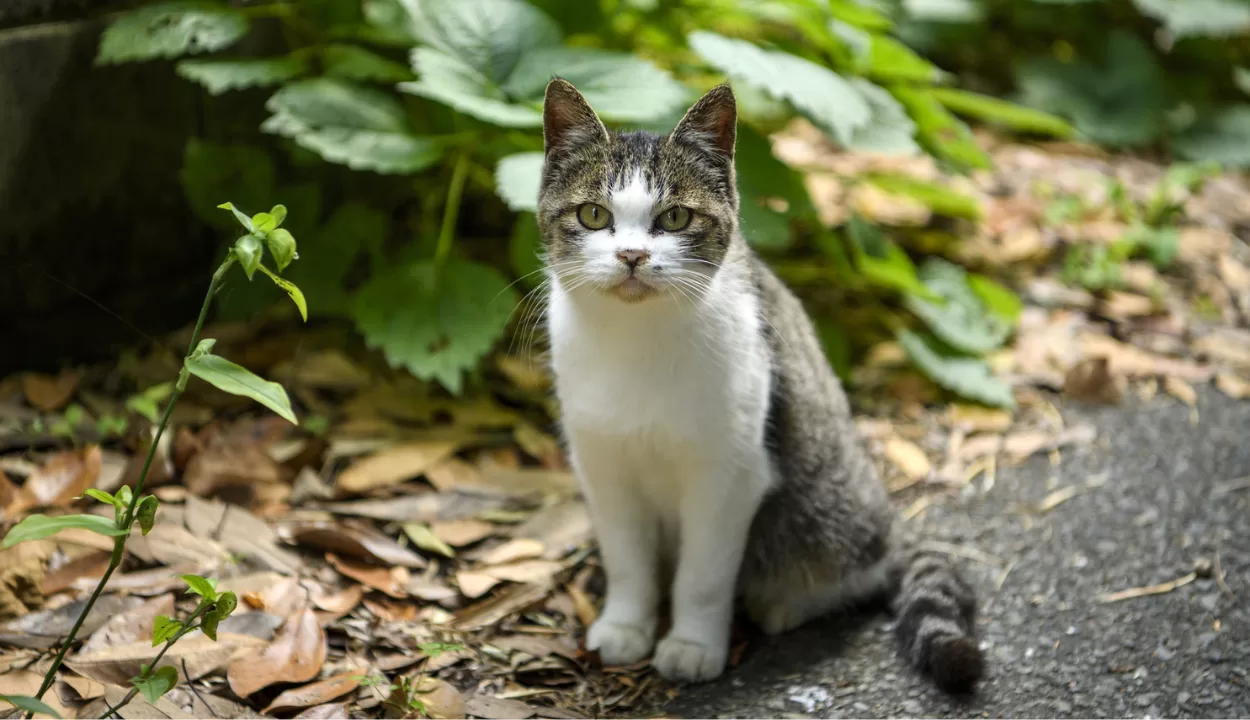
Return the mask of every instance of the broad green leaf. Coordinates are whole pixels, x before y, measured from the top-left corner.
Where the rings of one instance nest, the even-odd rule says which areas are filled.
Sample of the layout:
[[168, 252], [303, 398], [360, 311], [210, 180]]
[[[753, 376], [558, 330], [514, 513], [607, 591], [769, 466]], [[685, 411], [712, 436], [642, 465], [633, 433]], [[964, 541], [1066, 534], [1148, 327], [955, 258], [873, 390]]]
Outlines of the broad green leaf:
[[125, 506], [115, 497], [111, 494], [102, 490], [92, 488], [84, 491], [84, 496], [90, 497], [102, 503], [110, 505], [114, 507], [119, 511], [124, 510]]
[[330, 218], [313, 231], [300, 237], [301, 261], [292, 265], [285, 277], [307, 292], [310, 314], [316, 316], [349, 314], [351, 301], [344, 285], [344, 280], [366, 251], [379, 252], [387, 231], [387, 220], [377, 211], [357, 203], [348, 203], [337, 208]]
[[868, 51], [858, 68], [864, 76], [883, 82], [913, 82], [926, 84], [933, 83], [946, 75], [938, 68], [901, 43], [886, 35], [872, 34]]
[[952, 164], [961, 170], [990, 168], [989, 156], [980, 148], [967, 125], [952, 114], [928, 90], [902, 86], [894, 86], [890, 89], [893, 95], [905, 108], [917, 127], [916, 139], [924, 149], [939, 159]]
[[296, 242], [290, 232], [282, 228], [277, 228], [270, 233], [266, 239], [266, 243], [274, 260], [279, 272], [284, 271], [289, 264], [298, 257], [296, 250]]
[[967, 276], [967, 284], [989, 311], [993, 312], [1013, 327], [1017, 323], [1023, 308], [1023, 303], [1013, 291], [997, 282], [983, 275], [970, 273]]
[[1250, 4], [1237, 0], [1134, 0], [1134, 4], [1142, 13], [1158, 20], [1178, 39], [1191, 36], [1202, 37], [1227, 37], [1242, 34], [1250, 30]]
[[215, 641], [217, 640], [217, 630], [220, 620], [220, 618], [210, 612], [202, 616], [200, 620], [199, 628], [204, 635]]
[[1179, 247], [1179, 231], [1174, 227], [1165, 227], [1157, 228], [1140, 224], [1129, 228], [1125, 235], [1120, 242], [1126, 243], [1135, 251], [1144, 250], [1145, 254], [1156, 267], [1163, 269], [1170, 265], [1175, 258]]
[[254, 59], [197, 59], [180, 61], [176, 67], [177, 74], [201, 85], [212, 95], [219, 95], [229, 91], [280, 84], [305, 74], [309, 68], [301, 58], [294, 56]]
[[6, 695], [0, 694], [0, 701], [6, 702], [23, 711], [30, 713], [44, 714], [59, 720], [61, 717], [57, 711], [40, 700], [30, 696], [14, 695]]
[[504, 127], [539, 127], [542, 123], [541, 111], [534, 101], [528, 104], [515, 104], [494, 85], [462, 60], [429, 47], [418, 47], [412, 53], [411, 62], [420, 79], [416, 82], [398, 84], [400, 90], [439, 102], [481, 120]]
[[288, 84], [270, 98], [265, 107], [274, 114], [262, 124], [262, 130], [287, 137], [326, 160], [360, 170], [370, 170], [381, 173], [402, 174], [417, 172], [435, 163], [441, 155], [442, 145], [433, 138], [417, 136], [410, 131], [402, 105], [396, 99], [381, 91], [330, 78], [318, 78]]
[[285, 220], [288, 214], [288, 211], [285, 205], [279, 204], [272, 206], [270, 214], [274, 219], [276, 226], [281, 226]]
[[856, 0], [830, 0], [827, 10], [831, 16], [843, 22], [861, 29], [883, 31], [893, 27], [893, 23], [887, 15], [882, 12]]
[[254, 273], [261, 265], [263, 253], [263, 247], [261, 241], [251, 233], [239, 237], [233, 247], [233, 252], [249, 281], [253, 278]]
[[1064, 138], [1072, 136], [1074, 130], [1067, 122], [1055, 116], [1013, 103], [988, 96], [951, 88], [932, 88], [929, 92], [939, 102], [953, 111], [1022, 132], [1034, 132]]
[[930, 258], [922, 267], [919, 274], [921, 281], [941, 299], [934, 300], [914, 295], [906, 296], [905, 301], [908, 308], [925, 322], [934, 333], [945, 342], [960, 351], [976, 354], [984, 354], [1000, 347], [1011, 333], [1011, 326], [1000, 317], [989, 312], [967, 282], [967, 275], [963, 268], [938, 258]]
[[532, 288], [540, 284], [545, 278], [542, 272], [543, 264], [541, 256], [542, 242], [534, 214], [529, 212], [521, 212], [517, 216], [510, 239], [509, 248], [509, 257], [512, 268], [521, 282]]
[[215, 207], [226, 210], [232, 213], [235, 218], [249, 233], [254, 231], [251, 218], [239, 210], [231, 202], [224, 202]]
[[401, 526], [405, 534], [418, 548], [450, 558], [455, 557], [455, 551], [432, 531], [429, 526], [423, 523], [405, 523]]
[[269, 213], [262, 212], [252, 216], [252, 223], [255, 233], [262, 238], [275, 229], [278, 224], [277, 220]]
[[186, 358], [185, 364], [190, 373], [231, 394], [249, 397], [264, 405], [291, 423], [298, 425], [298, 421], [291, 407], [286, 391], [277, 383], [264, 380], [242, 367], [219, 356], [208, 354]]
[[379, 348], [393, 366], [404, 367], [419, 378], [437, 380], [450, 391], [457, 394], [463, 389], [463, 371], [473, 368], [501, 335], [518, 298], [505, 279], [492, 267], [451, 259], [440, 269], [429, 263], [417, 263], [380, 271], [357, 293], [354, 318], [368, 345]]
[[306, 322], [308, 314], [306, 301], [302, 292], [295, 284], [277, 275], [261, 264], [260, 268], [275, 284], [287, 293], [299, 310], [302, 319]]
[[850, 83], [870, 107], [871, 117], [870, 122], [854, 131], [847, 147], [856, 151], [898, 155], [918, 154], [920, 148], [914, 140], [916, 126], [900, 103], [886, 90], [862, 78], [851, 78]]
[[248, 31], [248, 22], [244, 14], [229, 7], [226, 3], [209, 0], [186, 0], [149, 5], [122, 14], [106, 28], [101, 38], [96, 60], [97, 64], [105, 64], [177, 57], [181, 55], [218, 51], [234, 43]]
[[124, 507], [128, 507], [133, 497], [131, 487], [127, 485], [123, 485], [118, 490], [115, 496], [118, 502]]
[[850, 143], [856, 130], [868, 124], [871, 119], [870, 105], [849, 82], [828, 68], [786, 52], [765, 50], [747, 41], [730, 38], [707, 31], [697, 31], [687, 36], [690, 47], [707, 62], [733, 78], [760, 87], [773, 96], [787, 101], [829, 132], [842, 144]]
[[217, 599], [213, 612], [219, 619], [224, 619], [230, 616], [237, 607], [237, 596], [234, 592], [228, 591], [221, 594]]
[[229, 145], [209, 143], [197, 138], [190, 138], [187, 143], [179, 176], [183, 192], [191, 208], [199, 218], [222, 230], [235, 228], [235, 222], [218, 210], [222, 197], [232, 197], [245, 207], [259, 207], [272, 199], [275, 176], [273, 162], [268, 152], [252, 145]]
[[321, 61], [327, 75], [347, 80], [366, 82], [393, 83], [413, 80], [413, 74], [409, 68], [399, 63], [389, 60], [361, 47], [344, 44], [328, 44], [321, 48]]
[[190, 592], [203, 598], [204, 601], [211, 602], [215, 600], [217, 596], [216, 589], [216, 581], [211, 579], [196, 575], [188, 574], [183, 574], [179, 576], [188, 586]]
[[548, 15], [524, 0], [401, 0], [412, 20], [413, 29], [422, 43], [460, 61], [488, 83], [497, 84], [503, 82], [512, 72], [520, 58], [527, 50], [558, 45], [561, 39], [560, 28]]
[[141, 499], [136, 509], [136, 518], [140, 525], [142, 535], [147, 535], [154, 526], [156, 513], [159, 507], [159, 501], [155, 496], [149, 495]]
[[905, 293], [927, 295], [932, 293], [920, 280], [913, 262], [903, 250], [885, 238], [879, 228], [857, 216], [852, 216], [846, 227], [856, 269], [865, 281], [876, 286]]
[[982, 208], [976, 199], [956, 191], [945, 185], [923, 181], [902, 174], [875, 174], [865, 177], [866, 181], [892, 194], [904, 196], [921, 203], [937, 214], [942, 215], [973, 220], [980, 220], [982, 213]]
[[[796, 217], [815, 213], [800, 174], [783, 163], [773, 155], [771, 141], [748, 125], [740, 125], [738, 131], [735, 160], [740, 198], [740, 227], [745, 238], [754, 247], [778, 250], [789, 247], [792, 242], [791, 222]], [[785, 210], [775, 209], [783, 205]]]
[[81, 528], [104, 536], [115, 537], [126, 535], [127, 531], [117, 528], [114, 521], [95, 515], [66, 515], [51, 517], [41, 514], [35, 514], [27, 517], [12, 527], [6, 535], [0, 547], [7, 548], [21, 542], [46, 538], [70, 528]]
[[897, 340], [916, 366], [939, 385], [966, 398], [997, 407], [1014, 408], [1015, 401], [1010, 387], [1003, 381], [993, 376], [988, 365], [981, 359], [957, 355], [939, 350], [921, 336], [902, 328], [897, 334]]
[[1233, 70], [1233, 78], [1235, 86], [1244, 94], [1250, 95], [1250, 68], [1242, 67], [1235, 67]]
[[850, 348], [845, 334], [842, 329], [833, 322], [825, 319], [817, 320], [817, 330], [825, 356], [834, 372], [846, 383], [851, 380], [854, 367], [852, 361]]
[[543, 152], [526, 152], [506, 156], [500, 159], [495, 169], [496, 191], [511, 210], [519, 212], [535, 212], [537, 208], [537, 201], [544, 157]]
[[974, 0], [903, 0], [902, 7], [909, 17], [916, 20], [928, 22], [957, 23], [975, 22], [981, 20], [983, 15], [981, 6]]
[[154, 618], [153, 625], [153, 635], [152, 646], [155, 647], [166, 642], [175, 636], [183, 627], [183, 623], [163, 615], [159, 615]]
[[1189, 160], [1200, 161], [1213, 161], [1233, 166], [1250, 167], [1250, 105], [1237, 105], [1222, 110], [1207, 118], [1203, 119], [1173, 139], [1173, 146], [1178, 153]]
[[464, 650], [465, 646], [457, 643], [439, 642], [428, 642], [418, 644], [417, 647], [421, 652], [431, 658], [435, 658], [439, 655], [445, 652], [454, 652]]
[[146, 677], [140, 676], [135, 676], [130, 679], [132, 685], [140, 691], [149, 703], [155, 703], [178, 683], [178, 671], [172, 666], [164, 666], [157, 669], [150, 675]]

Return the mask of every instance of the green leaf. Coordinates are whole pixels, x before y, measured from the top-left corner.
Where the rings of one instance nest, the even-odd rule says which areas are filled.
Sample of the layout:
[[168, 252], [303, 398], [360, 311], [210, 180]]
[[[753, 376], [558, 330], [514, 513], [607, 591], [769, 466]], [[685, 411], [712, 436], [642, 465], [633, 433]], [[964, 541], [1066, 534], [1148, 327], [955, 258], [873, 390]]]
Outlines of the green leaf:
[[400, 84], [399, 89], [446, 105], [463, 113], [493, 124], [506, 127], [539, 127], [542, 123], [541, 111], [534, 102], [527, 104], [514, 104], [494, 84], [461, 60], [429, 47], [418, 47], [412, 52], [411, 61], [420, 81]]
[[252, 234], [239, 236], [233, 247], [233, 252], [249, 281], [253, 278], [254, 273], [261, 265], [263, 253], [263, 247], [260, 240]]
[[219, 95], [229, 91], [280, 84], [305, 74], [309, 68], [301, 58], [294, 56], [254, 59], [197, 59], [180, 61], [176, 67], [177, 75], [202, 85], [211, 95]]
[[28, 713], [32, 713], [43, 714], [59, 720], [61, 717], [58, 712], [40, 700], [30, 696], [14, 695], [6, 695], [0, 694], [0, 700], [11, 704], [17, 708]]
[[84, 496], [90, 497], [102, 503], [111, 505], [119, 511], [124, 510], [125, 506], [115, 497], [111, 494], [102, 490], [92, 488], [84, 491]]
[[321, 47], [321, 62], [327, 75], [347, 80], [366, 82], [395, 83], [413, 80], [413, 74], [409, 68], [399, 63], [387, 59], [358, 46], [343, 44], [329, 44]]
[[989, 311], [997, 315], [1012, 327], [1018, 322], [1023, 309], [1023, 303], [1013, 291], [997, 282], [983, 275], [973, 273], [969, 273], [966, 278], [968, 286]]
[[201, 597], [207, 602], [212, 602], [217, 598], [216, 587], [216, 581], [211, 579], [196, 575], [188, 574], [178, 575], [188, 586], [190, 592]]
[[975, 354], [984, 354], [1000, 347], [1010, 334], [1012, 328], [1000, 317], [989, 312], [967, 283], [967, 275], [963, 268], [938, 258], [930, 258], [921, 269], [920, 278], [933, 294], [940, 297], [934, 300], [910, 294], [905, 299], [907, 307], [925, 322], [935, 334], [945, 342], [958, 350]]
[[537, 201], [544, 157], [543, 152], [526, 152], [506, 156], [500, 159], [495, 169], [496, 191], [511, 210], [521, 212], [535, 212], [537, 208]]
[[881, 31], [888, 30], [893, 27], [893, 23], [887, 15], [878, 10], [860, 3], [856, 0], [830, 0], [827, 10], [831, 16], [850, 25], [863, 29]]
[[417, 647], [421, 652], [431, 658], [435, 658], [445, 652], [454, 652], [464, 650], [465, 646], [457, 643], [437, 642], [418, 643]]
[[[763, 135], [747, 125], [740, 125], [738, 131], [735, 160], [740, 198], [740, 228], [745, 238], [754, 247], [778, 250], [788, 248], [793, 240], [791, 222], [796, 217], [815, 214], [800, 174], [783, 163], [773, 155], [771, 142]], [[785, 210], [776, 209], [779, 199]]]
[[946, 74], [937, 67], [917, 54], [905, 45], [886, 35], [871, 34], [868, 51], [859, 66], [860, 73], [877, 81], [890, 82], [902, 81], [926, 84], [936, 82]]
[[254, 231], [252, 219], [240, 211], [231, 202], [227, 202], [217, 205], [217, 208], [230, 211], [238, 222], [250, 233]]
[[217, 640], [217, 631], [220, 619], [210, 613], [201, 618], [199, 628], [204, 635], [215, 641]]
[[41, 514], [35, 514], [27, 517], [12, 527], [5, 536], [1, 547], [8, 548], [18, 543], [50, 537], [66, 529], [79, 528], [105, 536], [114, 537], [125, 535], [128, 531], [117, 528], [114, 521], [95, 515], [66, 515], [51, 517]]
[[147, 535], [153, 527], [155, 522], [155, 516], [160, 503], [155, 496], [149, 495], [142, 498], [139, 503], [136, 510], [136, 517], [140, 525], [142, 535]]
[[1202, 119], [1192, 127], [1175, 137], [1172, 144], [1177, 153], [1190, 160], [1199, 161], [1213, 161], [1240, 167], [1250, 167], [1250, 105], [1236, 105], [1219, 111], [1211, 116]]
[[313, 315], [349, 314], [352, 301], [344, 286], [344, 280], [365, 250], [379, 251], [388, 228], [386, 219], [377, 211], [357, 203], [348, 203], [337, 208], [330, 218], [309, 234], [301, 236], [300, 246], [303, 250], [299, 263], [292, 265], [286, 276], [294, 283], [308, 292], [309, 312]]
[[238, 41], [248, 31], [248, 22], [245, 15], [221, 2], [206, 0], [188, 0], [154, 4], [122, 14], [107, 27], [102, 35], [96, 59], [97, 64], [104, 64], [177, 57], [181, 55], [218, 51]]
[[331, 78], [317, 78], [288, 84], [270, 98], [265, 107], [274, 114], [262, 124], [262, 130], [287, 137], [330, 162], [346, 165], [351, 168], [389, 174], [417, 173], [435, 163], [442, 154], [442, 145], [436, 139], [414, 135], [409, 128], [403, 108], [397, 100], [384, 92]]
[[871, 118], [870, 122], [854, 131], [847, 147], [856, 151], [898, 155], [915, 154], [920, 150], [914, 139], [916, 126], [900, 103], [886, 90], [862, 78], [851, 78], [850, 83], [870, 107]]
[[277, 220], [269, 213], [262, 212], [252, 216], [252, 223], [255, 233], [262, 238], [266, 237], [268, 233], [275, 229], [278, 224]]
[[1250, 68], [1242, 67], [1235, 67], [1233, 70], [1233, 80], [1236, 87], [1244, 94], [1250, 95]]
[[302, 292], [295, 284], [285, 279], [278, 276], [267, 268], [261, 265], [260, 268], [272, 281], [287, 293], [299, 310], [302, 319], [306, 322], [308, 314], [306, 301]]
[[153, 625], [153, 637], [152, 646], [155, 647], [166, 642], [174, 637], [183, 627], [183, 623], [163, 615], [159, 615], [154, 618]]
[[128, 507], [133, 497], [131, 488], [127, 485], [123, 485], [118, 490], [115, 496], [117, 501], [124, 507]]
[[521, 282], [530, 287], [537, 287], [543, 280], [542, 243], [534, 213], [522, 212], [517, 216], [510, 239], [509, 248], [509, 257], [512, 268]]
[[278, 271], [282, 272], [293, 260], [297, 259], [296, 243], [291, 233], [282, 228], [277, 228], [270, 233], [266, 239], [267, 244], [271, 254], [274, 258]]
[[1250, 31], [1250, 4], [1236, 0], [1134, 0], [1134, 4], [1144, 14], [1158, 20], [1178, 39], [1194, 36], [1199, 37], [1230, 37]]
[[178, 672], [173, 666], [165, 666], [158, 669], [148, 677], [135, 676], [130, 679], [132, 685], [140, 691], [149, 703], [154, 703], [177, 684]]
[[979, 202], [974, 198], [963, 194], [945, 185], [923, 181], [900, 174], [875, 174], [865, 177], [866, 181], [892, 194], [904, 196], [924, 205], [936, 214], [972, 220], [981, 220], [982, 210]]
[[274, 189], [274, 168], [269, 153], [255, 146], [208, 143], [198, 138], [190, 138], [187, 143], [179, 176], [184, 194], [191, 208], [199, 218], [222, 230], [231, 230], [236, 223], [217, 210], [222, 197], [233, 197], [246, 207], [258, 207], [271, 200]]
[[230, 616], [237, 607], [237, 596], [234, 592], [228, 591], [223, 593], [218, 597], [214, 607], [213, 614], [220, 619], [224, 619]]
[[1138, 249], [1142, 249], [1153, 264], [1160, 269], [1167, 268], [1175, 258], [1179, 247], [1179, 231], [1173, 227], [1156, 228], [1140, 224], [1129, 228], [1125, 235], [1120, 241], [1131, 247], [1135, 254]]
[[941, 386], [966, 398], [997, 407], [1014, 408], [1015, 401], [1010, 387], [1003, 381], [993, 376], [988, 365], [980, 359], [956, 355], [937, 348], [921, 336], [905, 329], [899, 329], [896, 339], [919, 369]]
[[208, 354], [186, 358], [185, 364], [189, 372], [228, 393], [252, 398], [292, 423], [298, 425], [298, 421], [291, 407], [286, 391], [279, 384], [262, 379], [244, 368], [219, 356]]
[[1040, 111], [988, 96], [951, 88], [933, 88], [928, 91], [937, 101], [953, 111], [1022, 132], [1033, 132], [1063, 138], [1071, 137], [1074, 132], [1073, 127], [1060, 118]]
[[778, 99], [786, 100], [816, 123], [826, 129], [842, 144], [849, 144], [856, 130], [867, 125], [873, 116], [869, 104], [849, 82], [828, 68], [786, 52], [765, 50], [747, 41], [729, 38], [708, 31], [697, 31], [687, 36], [691, 48], [707, 62], [733, 78], [759, 87]]
[[401, 526], [405, 534], [418, 548], [450, 558], [455, 557], [455, 551], [440, 538], [433, 533], [429, 526], [422, 523], [405, 523]]
[[414, 31], [422, 43], [458, 60], [489, 83], [499, 84], [511, 74], [520, 57], [528, 50], [560, 44], [561, 33], [557, 23], [540, 10], [524, 0], [401, 0], [411, 18]]
[[854, 258], [856, 268], [865, 281], [877, 286], [906, 293], [924, 295], [932, 293], [919, 279], [914, 265], [906, 253], [895, 244], [885, 239], [879, 228], [854, 215], [847, 224], [847, 232]]
[[458, 394], [463, 386], [463, 372], [474, 367], [501, 335], [518, 298], [507, 282], [493, 267], [451, 259], [441, 269], [430, 263], [417, 263], [380, 271], [357, 293], [354, 317], [368, 345], [379, 348], [393, 366], [405, 368], [421, 379], [435, 379], [450, 391]]
[[983, 16], [982, 9], [976, 0], [903, 0], [903, 8], [909, 18], [923, 22], [946, 23], [966, 23], [980, 21]]
[[917, 127], [916, 139], [924, 149], [939, 159], [952, 164], [960, 170], [990, 168], [990, 158], [979, 146], [967, 125], [952, 114], [926, 89], [894, 86], [890, 88], [893, 95], [905, 108]]

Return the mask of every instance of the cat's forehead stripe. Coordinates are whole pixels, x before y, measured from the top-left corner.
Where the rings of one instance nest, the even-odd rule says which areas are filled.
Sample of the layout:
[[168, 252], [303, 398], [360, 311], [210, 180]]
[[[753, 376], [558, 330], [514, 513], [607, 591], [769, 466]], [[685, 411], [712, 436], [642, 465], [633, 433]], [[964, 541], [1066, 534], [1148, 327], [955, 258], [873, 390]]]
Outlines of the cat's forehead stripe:
[[651, 215], [657, 199], [652, 188], [641, 169], [634, 169], [628, 176], [624, 186], [612, 191], [610, 200], [617, 224], [631, 224], [647, 226], [651, 225]]

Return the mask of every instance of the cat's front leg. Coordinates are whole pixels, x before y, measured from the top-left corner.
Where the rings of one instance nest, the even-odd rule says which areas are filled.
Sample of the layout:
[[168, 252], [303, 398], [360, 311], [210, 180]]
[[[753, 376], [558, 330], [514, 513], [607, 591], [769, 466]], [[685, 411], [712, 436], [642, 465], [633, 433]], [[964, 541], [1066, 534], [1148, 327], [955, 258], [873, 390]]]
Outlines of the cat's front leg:
[[657, 520], [628, 469], [630, 464], [609, 445], [583, 437], [583, 442], [573, 442], [572, 461], [581, 481], [592, 517], [607, 581], [605, 604], [598, 618], [588, 630], [586, 646], [588, 650], [598, 650], [604, 665], [627, 665], [640, 661], [650, 653], [654, 644], [659, 598], [658, 571]]
[[723, 673], [728, 657], [728, 648], [735, 597], [735, 586], [751, 523], [770, 481], [769, 464], [762, 450], [758, 454], [736, 462], [722, 460], [697, 475], [685, 490], [681, 508], [681, 542], [672, 594], [672, 629], [658, 645], [652, 663], [659, 673], [672, 681], [702, 682], [714, 679]]

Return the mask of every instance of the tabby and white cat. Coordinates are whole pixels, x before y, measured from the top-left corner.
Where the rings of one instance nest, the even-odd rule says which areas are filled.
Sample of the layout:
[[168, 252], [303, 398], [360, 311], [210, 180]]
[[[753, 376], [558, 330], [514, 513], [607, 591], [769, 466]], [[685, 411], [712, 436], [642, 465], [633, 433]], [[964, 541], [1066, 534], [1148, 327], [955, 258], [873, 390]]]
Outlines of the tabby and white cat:
[[[893, 599], [900, 649], [911, 663], [949, 691], [970, 690], [984, 669], [974, 632], [974, 594], [945, 557], [923, 554], [898, 535], [887, 496], [857, 436], [846, 398], [799, 301], [749, 248], [739, 230], [735, 169], [736, 103], [729, 85], [714, 87], [691, 108], [670, 135], [608, 131], [574, 85], [556, 78], [547, 87], [544, 109], [545, 158], [537, 213], [552, 287], [546, 316], [565, 440], [590, 509], [607, 576], [607, 600], [586, 641], [608, 665], [634, 663], [654, 652], [651, 664], [668, 679], [693, 682], [712, 680], [724, 672], [735, 600], [741, 596], [750, 617], [768, 634], [785, 632], [831, 610], [885, 593]], [[658, 606], [665, 594], [671, 597], [671, 630], [656, 644]]]

